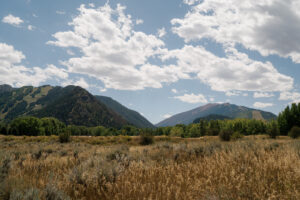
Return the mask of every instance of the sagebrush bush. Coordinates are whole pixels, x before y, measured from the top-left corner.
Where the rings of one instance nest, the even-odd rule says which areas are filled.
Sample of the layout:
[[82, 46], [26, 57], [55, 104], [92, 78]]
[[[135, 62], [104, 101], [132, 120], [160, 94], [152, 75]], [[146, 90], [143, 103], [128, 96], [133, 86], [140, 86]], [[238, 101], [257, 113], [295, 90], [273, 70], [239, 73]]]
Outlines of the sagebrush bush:
[[233, 136], [233, 131], [229, 129], [224, 129], [226, 130], [222, 130], [219, 134], [219, 138], [223, 141], [230, 141], [231, 139], [232, 134]]
[[140, 136], [140, 144], [143, 145], [150, 145], [154, 143], [154, 139], [152, 135], [149, 135], [143, 134], [141, 135]]
[[243, 138], [244, 135], [238, 132], [234, 132], [231, 136], [231, 140], [237, 140]]
[[70, 142], [70, 137], [71, 135], [69, 131], [66, 131], [64, 132], [59, 135], [59, 139], [60, 143], [66, 143]]
[[300, 127], [296, 126], [294, 126], [289, 133], [289, 135], [290, 137], [295, 139], [299, 137], [300, 137]]

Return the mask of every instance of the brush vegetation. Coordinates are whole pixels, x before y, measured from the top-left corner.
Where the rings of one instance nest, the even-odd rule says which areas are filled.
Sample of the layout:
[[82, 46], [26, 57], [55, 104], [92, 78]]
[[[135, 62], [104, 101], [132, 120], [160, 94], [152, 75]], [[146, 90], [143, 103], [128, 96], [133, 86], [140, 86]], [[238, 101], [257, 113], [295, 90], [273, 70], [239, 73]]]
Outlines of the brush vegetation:
[[[0, 136], [0, 199], [136, 199], [272, 199], [300, 199], [300, 141], [290, 139], [285, 136], [281, 136], [276, 140], [270, 139], [266, 136], [247, 136], [235, 142], [221, 142], [215, 135], [192, 139], [161, 137], [154, 137], [155, 143], [151, 145], [141, 146], [139, 137], [120, 136], [110, 137], [83, 137], [73, 136], [70, 143], [60, 144], [57, 136], [18, 137], [12, 136]], [[103, 140], [101, 144], [91, 142]]]

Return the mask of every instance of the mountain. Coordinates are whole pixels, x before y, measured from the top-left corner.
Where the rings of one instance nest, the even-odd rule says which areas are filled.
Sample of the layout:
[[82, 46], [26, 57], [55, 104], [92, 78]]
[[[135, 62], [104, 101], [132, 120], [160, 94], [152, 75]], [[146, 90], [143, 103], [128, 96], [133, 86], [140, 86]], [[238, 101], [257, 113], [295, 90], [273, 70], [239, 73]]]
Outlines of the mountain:
[[204, 117], [197, 118], [192, 122], [194, 123], [198, 123], [201, 121], [199, 120], [204, 120], [208, 121], [213, 120], [220, 120], [233, 119], [227, 116], [215, 114], [211, 114], [209, 115], [208, 115]]
[[114, 127], [119, 128], [124, 125], [129, 124], [125, 119], [102, 103], [87, 91], [80, 87], [72, 86], [68, 86], [64, 88], [60, 87], [45, 86], [39, 87], [26, 86], [21, 88], [12, 88], [6, 85], [2, 85], [0, 88], [0, 120], [10, 121], [19, 116], [30, 115], [40, 117], [54, 117], [67, 124], [90, 126], [96, 126], [100, 125], [108, 127]]
[[232, 104], [226, 103], [224, 104], [208, 104], [194, 109], [186, 112], [180, 113], [169, 118], [164, 120], [156, 125], [158, 127], [173, 126], [177, 124], [189, 124], [193, 122], [194, 120], [198, 118], [207, 116], [211, 114], [214, 114], [226, 116], [233, 119], [237, 118], [256, 119], [266, 120], [270, 120], [277, 117], [272, 113], [263, 111], [245, 107], [243, 106], [239, 106]]
[[125, 119], [131, 124], [137, 127], [142, 128], [155, 128], [155, 126], [151, 123], [139, 113], [133, 110], [131, 110], [121, 104], [113, 99], [109, 97], [103, 96], [95, 96], [100, 102], [104, 104], [109, 108], [121, 116]]

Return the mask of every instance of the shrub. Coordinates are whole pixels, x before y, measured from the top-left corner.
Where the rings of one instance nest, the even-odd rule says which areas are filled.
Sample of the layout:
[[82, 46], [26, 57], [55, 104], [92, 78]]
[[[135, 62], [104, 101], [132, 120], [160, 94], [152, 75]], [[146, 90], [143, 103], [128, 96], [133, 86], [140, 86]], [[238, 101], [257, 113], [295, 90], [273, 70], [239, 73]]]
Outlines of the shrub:
[[243, 134], [242, 134], [238, 132], [234, 132], [231, 136], [232, 141], [233, 140], [237, 140], [243, 138]]
[[70, 200], [70, 197], [69, 197], [61, 191], [58, 189], [52, 184], [48, 184], [45, 189], [45, 198], [48, 200]]
[[230, 141], [232, 134], [233, 136], [233, 131], [229, 129], [224, 129], [226, 130], [222, 130], [219, 134], [219, 138], [223, 141]]
[[71, 135], [69, 131], [66, 131], [64, 132], [59, 135], [59, 139], [60, 143], [66, 143], [70, 142], [70, 137]]
[[152, 135], [147, 135], [143, 134], [141, 135], [140, 136], [140, 144], [143, 145], [150, 145], [154, 143], [154, 139]]
[[294, 126], [289, 133], [289, 136], [294, 139], [298, 138], [299, 136], [300, 138], [300, 127], [296, 126]]

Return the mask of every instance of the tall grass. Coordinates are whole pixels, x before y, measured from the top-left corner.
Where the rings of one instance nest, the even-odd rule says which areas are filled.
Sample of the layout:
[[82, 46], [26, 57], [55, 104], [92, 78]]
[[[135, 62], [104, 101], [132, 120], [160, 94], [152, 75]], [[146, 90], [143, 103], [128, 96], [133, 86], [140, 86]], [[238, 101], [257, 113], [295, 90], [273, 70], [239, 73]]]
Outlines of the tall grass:
[[300, 199], [300, 141], [283, 139], [278, 140], [258, 139], [248, 139], [232, 142], [220, 142], [214, 139], [205, 141], [198, 139], [181, 140], [175, 143], [170, 141], [158, 142], [150, 146], [129, 145], [131, 140], [126, 144], [96, 145], [75, 142], [64, 144], [51, 141], [21, 143], [14, 140], [6, 140], [2, 138], [0, 144], [0, 199], [11, 199], [17, 194], [21, 200], [28, 196], [41, 199], [159, 199], [276, 199]]

